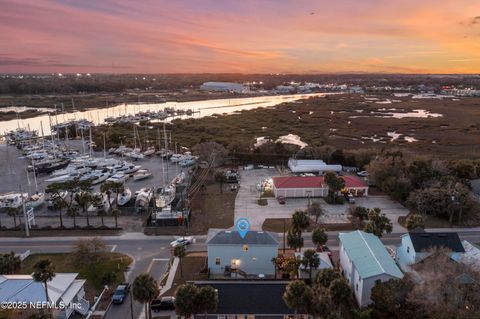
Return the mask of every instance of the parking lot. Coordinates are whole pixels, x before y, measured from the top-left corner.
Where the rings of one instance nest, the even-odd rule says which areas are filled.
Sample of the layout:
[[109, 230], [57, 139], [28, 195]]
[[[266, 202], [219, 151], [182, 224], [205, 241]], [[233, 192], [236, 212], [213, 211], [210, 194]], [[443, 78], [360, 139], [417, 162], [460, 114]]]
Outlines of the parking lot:
[[[240, 188], [235, 201], [235, 220], [242, 218], [247, 218], [250, 222], [250, 229], [255, 230], [261, 230], [265, 219], [270, 218], [290, 218], [295, 210], [306, 210], [308, 203], [308, 198], [287, 198], [284, 205], [279, 204], [275, 198], [267, 198], [268, 205], [264, 206], [258, 205], [257, 201], [261, 193], [258, 186], [263, 180], [280, 174], [274, 169], [264, 169], [240, 170]], [[408, 210], [402, 205], [386, 196], [370, 196], [366, 197], [355, 197], [356, 205], [371, 208], [378, 207], [390, 218], [394, 226], [394, 231], [404, 231], [405, 229], [399, 225], [397, 221], [399, 216], [404, 216], [408, 214]], [[322, 198], [314, 198], [310, 201], [319, 201], [325, 211], [325, 215], [319, 220], [323, 223], [343, 223], [348, 222], [347, 216], [350, 204], [338, 205], [333, 205], [327, 204]]]

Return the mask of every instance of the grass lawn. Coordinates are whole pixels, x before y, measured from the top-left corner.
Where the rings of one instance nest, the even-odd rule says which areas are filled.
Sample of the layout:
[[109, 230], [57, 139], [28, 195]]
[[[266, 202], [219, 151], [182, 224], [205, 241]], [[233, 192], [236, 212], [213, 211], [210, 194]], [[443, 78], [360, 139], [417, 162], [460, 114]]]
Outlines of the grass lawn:
[[188, 255], [182, 259], [182, 263], [183, 277], [182, 277], [180, 269], [180, 264], [177, 269], [171, 289], [166, 292], [164, 296], [173, 296], [178, 286], [183, 284], [188, 281], [197, 280], [207, 280], [208, 276], [206, 272], [207, 266], [207, 256], [190, 256]]
[[[262, 230], [266, 231], [277, 232], [284, 232], [284, 224], [287, 231], [291, 228], [291, 218], [267, 218], [262, 226]], [[309, 232], [318, 227], [324, 228], [328, 231], [346, 231], [355, 230], [354, 224], [350, 223], [346, 223], [324, 224], [318, 224], [311, 220], [310, 225], [307, 229], [308, 233]]]
[[103, 277], [106, 273], [114, 273], [114, 280], [108, 285], [114, 289], [117, 285], [125, 280], [124, 275], [132, 261], [131, 257], [118, 253], [105, 253], [105, 258], [93, 269], [76, 263], [72, 253], [56, 253], [54, 254], [33, 254], [23, 261], [21, 272], [23, 274], [31, 274], [33, 271], [33, 265], [41, 259], [50, 259], [55, 266], [55, 271], [59, 273], [78, 272], [79, 274], [78, 278], [87, 280], [85, 288], [88, 300], [93, 300], [93, 296], [97, 295], [102, 291], [104, 284], [102, 281]]

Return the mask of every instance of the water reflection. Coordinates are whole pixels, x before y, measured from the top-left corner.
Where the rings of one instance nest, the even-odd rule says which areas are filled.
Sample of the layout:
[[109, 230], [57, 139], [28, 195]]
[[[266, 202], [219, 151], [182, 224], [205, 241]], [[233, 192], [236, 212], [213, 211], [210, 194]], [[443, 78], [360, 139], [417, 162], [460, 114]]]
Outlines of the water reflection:
[[324, 93], [314, 93], [310, 94], [281, 95], [226, 99], [219, 99], [198, 101], [180, 102], [172, 102], [149, 104], [121, 104], [113, 107], [87, 110], [64, 114], [52, 115], [45, 114], [26, 119], [18, 119], [6, 121], [0, 121], [0, 133], [22, 127], [28, 128], [41, 132], [43, 127], [43, 131], [45, 135], [51, 134], [50, 125], [77, 119], [86, 119], [96, 124], [103, 123], [106, 117], [116, 117], [124, 115], [133, 115], [139, 112], [154, 111], [162, 110], [166, 107], [171, 107], [177, 110], [192, 110], [197, 112], [190, 116], [186, 115], [175, 116], [174, 118], [168, 118], [167, 121], [180, 118], [197, 118], [216, 114], [231, 113], [242, 110], [248, 110], [260, 107], [270, 107], [281, 103], [295, 101], [301, 99], [318, 96], [324, 96]]

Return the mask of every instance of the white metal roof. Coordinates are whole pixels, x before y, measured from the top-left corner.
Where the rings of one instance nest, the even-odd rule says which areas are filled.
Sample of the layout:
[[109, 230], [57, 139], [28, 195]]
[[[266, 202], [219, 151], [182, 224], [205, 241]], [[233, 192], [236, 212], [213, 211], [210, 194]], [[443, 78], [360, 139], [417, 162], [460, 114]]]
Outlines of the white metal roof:
[[[34, 281], [31, 275], [0, 275], [0, 301], [12, 301], [41, 302], [46, 301], [45, 291], [43, 283]], [[75, 279], [78, 275], [78, 273], [57, 273], [53, 279], [47, 284], [50, 301], [57, 302], [68, 292], [66, 297], [70, 298], [71, 289], [75, 290], [78, 286], [77, 282], [81, 282], [83, 287], [84, 281]], [[81, 287], [81, 285], [76, 291], [78, 291]]]

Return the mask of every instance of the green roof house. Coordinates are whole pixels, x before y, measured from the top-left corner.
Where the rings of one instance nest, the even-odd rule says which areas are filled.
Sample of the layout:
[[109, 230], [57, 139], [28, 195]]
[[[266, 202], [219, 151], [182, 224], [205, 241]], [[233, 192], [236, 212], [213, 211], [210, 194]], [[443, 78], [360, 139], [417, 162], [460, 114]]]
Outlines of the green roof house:
[[387, 281], [391, 279], [399, 279], [403, 277], [403, 274], [387, 251], [385, 247], [378, 237], [372, 234], [361, 231], [356, 231], [348, 233], [339, 233], [340, 247], [340, 265], [342, 273], [350, 284], [360, 307], [366, 306], [371, 302], [370, 298], [371, 292], [376, 280]]

